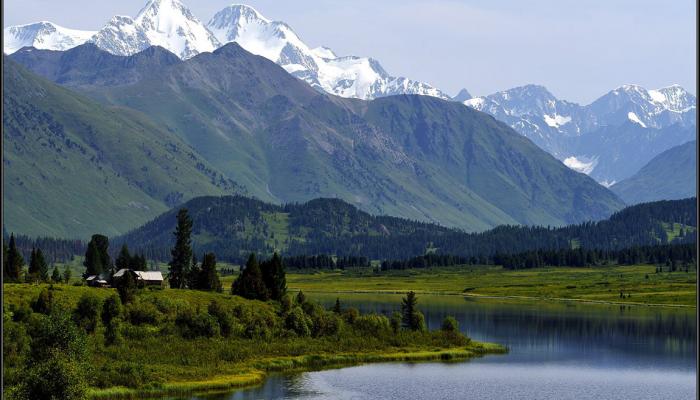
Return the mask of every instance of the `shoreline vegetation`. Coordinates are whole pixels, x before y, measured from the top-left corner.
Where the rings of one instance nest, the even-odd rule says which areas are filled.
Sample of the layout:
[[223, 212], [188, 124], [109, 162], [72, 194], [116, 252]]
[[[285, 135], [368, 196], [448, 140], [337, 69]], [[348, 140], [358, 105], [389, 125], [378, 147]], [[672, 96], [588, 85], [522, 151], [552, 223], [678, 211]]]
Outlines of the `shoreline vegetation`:
[[[143, 398], [228, 391], [262, 384], [269, 374], [298, 372], [381, 362], [460, 361], [489, 354], [506, 353], [508, 349], [497, 344], [476, 342], [463, 335], [454, 319], [448, 317], [438, 329], [428, 331], [415, 294], [406, 295], [400, 308], [390, 317], [373, 313], [361, 314], [355, 308], [343, 306], [342, 297], [329, 310], [309, 300], [303, 292], [275, 301], [249, 300], [226, 292], [168, 289], [137, 289], [127, 303], [120, 303], [119, 290], [71, 284], [4, 283], [5, 386], [12, 389], [8, 398], [29, 398], [26, 379], [39, 372], [46, 374], [37, 382], [49, 389], [65, 378], [82, 387], [84, 397], [65, 396], [65, 398]], [[68, 359], [61, 356], [58, 363], [46, 355], [56, 352], [75, 355]]]

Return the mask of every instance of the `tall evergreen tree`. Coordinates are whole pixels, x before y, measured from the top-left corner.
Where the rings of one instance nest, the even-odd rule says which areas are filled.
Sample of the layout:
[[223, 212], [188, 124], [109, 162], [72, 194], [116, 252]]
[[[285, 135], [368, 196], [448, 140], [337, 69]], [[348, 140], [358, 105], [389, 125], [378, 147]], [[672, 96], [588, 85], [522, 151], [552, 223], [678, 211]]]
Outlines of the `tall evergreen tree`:
[[271, 299], [278, 301], [286, 294], [287, 287], [286, 286], [286, 275], [283, 263], [279, 255], [275, 252], [272, 258], [261, 265], [261, 268], [263, 276], [263, 280], [267, 289]]
[[88, 244], [83, 264], [86, 268], [85, 277], [92, 275], [99, 275], [106, 272], [111, 274], [112, 270], [111, 260], [109, 254], [109, 242], [106, 236], [98, 234], [94, 234]]
[[203, 258], [201, 269], [199, 272], [200, 276], [198, 280], [199, 284], [199, 289], [213, 291], [221, 291], [221, 284], [216, 267], [216, 261], [214, 253], [206, 253]]
[[42, 253], [41, 249], [35, 249], [33, 248], [30, 255], [30, 261], [28, 271], [28, 275], [30, 280], [37, 281], [47, 281], [49, 277], [48, 270], [48, 266]]
[[69, 283], [72, 273], [69, 267], [67, 266], [66, 266], [63, 272], [63, 279], [65, 283]]
[[421, 329], [421, 324], [423, 323], [422, 316], [417, 308], [417, 298], [415, 292], [409, 291], [406, 297], [402, 299], [402, 303], [401, 307], [402, 313], [402, 325], [407, 328], [413, 330], [417, 330]]
[[192, 259], [190, 268], [188, 272], [187, 279], [187, 286], [191, 289], [199, 289], [201, 285], [200, 282], [201, 274], [201, 270], [198, 265], [195, 253], [193, 251], [192, 255]]
[[115, 268], [118, 272], [118, 270], [130, 268], [131, 258], [127, 245], [123, 244], [120, 250], [120, 252], [115, 261]]
[[58, 283], [62, 282], [62, 278], [61, 274], [58, 269], [55, 265], [51, 276], [51, 281], [54, 283]]
[[9, 246], [7, 254], [7, 261], [5, 264], [5, 278], [10, 281], [19, 281], [22, 269], [24, 264], [24, 260], [21, 254], [18, 250], [16, 246], [15, 239], [13, 234], [11, 234]]
[[40, 280], [38, 272], [38, 267], [36, 257], [36, 251], [33, 247], [30, 253], [30, 259], [28, 267], [26, 281], [28, 282], [30, 281], [35, 282]]
[[232, 285], [232, 294], [241, 296], [249, 299], [268, 300], [269, 296], [266, 285], [264, 283], [261, 270], [254, 253], [251, 253], [245, 267]]
[[169, 264], [170, 267], [168, 276], [169, 282], [171, 288], [177, 288], [181, 289], [186, 287], [188, 274], [192, 257], [191, 239], [192, 227], [193, 223], [188, 214], [188, 210], [184, 208], [179, 210], [177, 217], [177, 226], [174, 233], [175, 239], [175, 245], [171, 251], [171, 260]]

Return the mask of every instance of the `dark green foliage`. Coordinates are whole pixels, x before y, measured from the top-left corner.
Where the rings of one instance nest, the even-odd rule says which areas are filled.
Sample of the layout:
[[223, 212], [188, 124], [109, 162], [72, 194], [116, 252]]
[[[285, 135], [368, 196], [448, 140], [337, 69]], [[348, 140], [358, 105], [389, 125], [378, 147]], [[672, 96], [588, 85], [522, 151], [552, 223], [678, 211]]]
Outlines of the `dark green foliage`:
[[309, 317], [304, 312], [301, 307], [295, 306], [290, 310], [285, 319], [285, 327], [290, 330], [294, 332], [299, 336], [307, 336], [311, 335], [311, 327], [313, 323]]
[[24, 259], [18, 250], [15, 241], [14, 234], [11, 234], [10, 238], [9, 247], [7, 251], [7, 261], [3, 263], [4, 267], [4, 271], [5, 277], [8, 281], [18, 281], [20, 278], [21, 271], [24, 264]]
[[61, 313], [54, 313], [42, 320], [33, 336], [30, 358], [23, 372], [19, 383], [16, 388], [15, 397], [22, 399], [85, 399], [87, 389], [85, 360], [86, 352], [86, 344], [84, 336], [73, 323], [68, 315]]
[[260, 265], [261, 271], [262, 269], [263, 280], [268, 291], [270, 299], [278, 301], [286, 294], [287, 287], [286, 284], [286, 275], [284, 266], [282, 260], [276, 252], [275, 252], [272, 258], [264, 262]]
[[52, 310], [54, 305], [53, 296], [53, 290], [49, 290], [48, 288], [43, 288], [36, 299], [32, 302], [31, 306], [34, 312], [45, 314], [50, 314]]
[[302, 305], [306, 303], [307, 301], [306, 295], [300, 290], [297, 295], [295, 299], [295, 300], [297, 304]]
[[[241, 197], [196, 198], [186, 204], [195, 222], [195, 229], [204, 237], [216, 239], [200, 240], [196, 244], [199, 249], [217, 254], [217, 259], [239, 263], [246, 262], [242, 252], [253, 251], [271, 255], [274, 249], [265, 239], [264, 231], [272, 229], [264, 216], [272, 214], [286, 217], [288, 221], [287, 231], [289, 236], [282, 261], [287, 269], [330, 269], [345, 265], [350, 268], [367, 266], [367, 259], [400, 260], [395, 266], [383, 266], [390, 269], [466, 263], [473, 264], [487, 264], [497, 255], [506, 255], [538, 250], [571, 250], [574, 242], [582, 249], [612, 251], [638, 246], [664, 244], [665, 226], [672, 223], [695, 228], [697, 212], [694, 199], [656, 202], [629, 207], [615, 214], [607, 220], [560, 227], [524, 226], [502, 226], [480, 233], [467, 233], [430, 224], [390, 217], [372, 216], [336, 199], [317, 199], [304, 204], [277, 206]], [[166, 260], [176, 209], [161, 216], [119, 240], [141, 244], [140, 248], [153, 259]], [[686, 229], [685, 235], [676, 237], [672, 243], [695, 243], [696, 234], [694, 229]], [[236, 229], [235, 221], [251, 221], [245, 230]], [[338, 254], [337, 263], [327, 254]], [[430, 248], [438, 248], [437, 252], [426, 254]]]
[[269, 299], [269, 294], [266, 286], [263, 280], [262, 272], [255, 256], [255, 254], [251, 254], [244, 268], [234, 282], [233, 281], [231, 293], [249, 299], [255, 299], [265, 301]]
[[123, 244], [120, 250], [119, 254], [115, 260], [115, 269], [118, 271], [122, 269], [126, 269], [130, 268], [131, 258], [128, 248], [127, 244]]
[[188, 272], [187, 281], [187, 286], [192, 289], [196, 289], [200, 286], [201, 270], [197, 262], [196, 256], [193, 251], [192, 257], [192, 261]]
[[132, 325], [141, 325], [145, 324], [152, 325], [156, 325], [161, 319], [163, 315], [152, 302], [144, 301], [135, 301], [125, 306], [125, 312], [126, 318]]
[[66, 266], [63, 273], [63, 279], [65, 283], [69, 283], [72, 273], [69, 267], [67, 266]]
[[333, 312], [337, 314], [341, 314], [342, 310], [340, 300], [341, 299], [337, 298], [333, 308]]
[[86, 293], [79, 300], [73, 314], [73, 318], [76, 324], [88, 333], [94, 333], [98, 323], [102, 306], [100, 299], [95, 295], [91, 293]]
[[401, 313], [397, 312], [393, 312], [391, 317], [390, 319], [390, 323], [391, 329], [394, 334], [398, 334], [401, 328], [402, 322], [402, 317]]
[[110, 273], [112, 268], [109, 253], [109, 241], [106, 236], [98, 234], [94, 234], [88, 244], [83, 265], [87, 268], [84, 277], [95, 275], [99, 275], [103, 273]]
[[216, 261], [214, 253], [208, 253], [204, 255], [200, 273], [199, 274], [198, 285], [197, 289], [220, 292], [222, 288], [218, 273], [216, 267]]
[[446, 316], [441, 325], [441, 330], [445, 332], [458, 332], [459, 330], [459, 324], [458, 322], [455, 318], [451, 316]]
[[170, 287], [181, 289], [185, 288], [187, 284], [187, 278], [192, 258], [191, 236], [192, 230], [192, 220], [189, 216], [186, 208], [181, 208], [177, 214], [177, 226], [173, 233], [175, 237], [175, 244], [171, 251], [171, 260], [169, 264], [170, 267], [168, 276]]
[[223, 306], [222, 304], [215, 300], [212, 300], [208, 306], [208, 313], [216, 319], [220, 328], [221, 336], [227, 337], [231, 335], [233, 330], [233, 320], [231, 316]]
[[44, 282], [48, 281], [48, 265], [46, 262], [41, 249], [32, 249], [30, 256], [30, 260], [28, 270], [28, 280], [39, 282]]
[[130, 271], [126, 271], [123, 276], [114, 280], [114, 284], [116, 287], [122, 304], [127, 304], [133, 301], [137, 288], [135, 279], [133, 275]]
[[59, 271], [57, 266], [54, 266], [51, 277], [51, 281], [54, 283], [61, 283], [63, 280], [63, 278], [60, 272]]
[[122, 310], [122, 303], [120, 297], [116, 295], [112, 295], [104, 300], [102, 307], [101, 316], [102, 321], [104, 326], [108, 326], [113, 320], [119, 318], [121, 314]]
[[391, 331], [390, 322], [386, 316], [374, 314], [367, 315], [363, 315], [358, 317], [353, 324], [352, 326], [368, 335], [375, 336], [383, 335], [390, 331]]
[[345, 321], [349, 324], [354, 324], [357, 319], [358, 319], [360, 315], [359, 310], [353, 307], [350, 307], [345, 310], [342, 314], [343, 317]]
[[112, 319], [109, 323], [105, 325], [105, 331], [104, 335], [105, 343], [108, 346], [118, 344], [121, 339], [120, 331], [121, 323], [119, 319]]
[[186, 338], [207, 337], [212, 337], [220, 335], [220, 328], [216, 317], [207, 313], [195, 313], [190, 309], [186, 309], [178, 312], [175, 323], [180, 328], [182, 336]]
[[409, 291], [406, 296], [402, 300], [401, 308], [402, 318], [402, 325], [408, 329], [416, 331], [425, 329], [424, 317], [417, 308], [417, 297], [414, 291]]

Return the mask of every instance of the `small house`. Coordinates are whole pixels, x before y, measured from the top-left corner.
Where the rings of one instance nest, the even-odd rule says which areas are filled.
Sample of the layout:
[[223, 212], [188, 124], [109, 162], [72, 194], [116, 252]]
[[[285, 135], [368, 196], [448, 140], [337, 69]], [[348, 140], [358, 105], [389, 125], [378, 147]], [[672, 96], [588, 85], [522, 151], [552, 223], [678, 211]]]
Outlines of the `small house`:
[[99, 275], [91, 275], [86, 278], [86, 282], [88, 286], [95, 287], [107, 287], [109, 286], [108, 282]]
[[136, 271], [129, 269], [124, 268], [116, 272], [113, 276], [114, 278], [119, 279], [123, 277], [125, 273], [130, 273], [133, 277], [138, 286], [161, 286], [164, 280], [162, 273], [159, 271]]

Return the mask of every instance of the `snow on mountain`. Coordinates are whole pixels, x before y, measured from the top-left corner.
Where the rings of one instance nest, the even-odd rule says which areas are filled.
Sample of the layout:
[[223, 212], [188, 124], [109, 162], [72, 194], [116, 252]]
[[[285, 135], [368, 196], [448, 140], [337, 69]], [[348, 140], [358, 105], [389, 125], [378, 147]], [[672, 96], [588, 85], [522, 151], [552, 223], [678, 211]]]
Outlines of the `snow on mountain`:
[[309, 48], [285, 22], [269, 20], [252, 7], [244, 5], [231, 5], [216, 13], [206, 25], [222, 45], [234, 41], [250, 52], [272, 60], [296, 77], [304, 80], [316, 88], [338, 96], [368, 99], [397, 94], [421, 94], [447, 99], [451, 98], [439, 90], [427, 84], [400, 77], [394, 77], [388, 74], [376, 60], [367, 57], [347, 56], [339, 57], [330, 49], [326, 47]]
[[202, 52], [212, 52], [221, 45], [212, 34], [179, 0], [150, 0], [134, 19], [126, 16], [116, 16], [91, 39], [97, 46], [113, 54], [120, 55], [132, 55], [154, 45], [160, 46], [172, 52], [183, 59], [190, 58]]
[[24, 25], [12, 26], [4, 29], [3, 50], [5, 54], [11, 54], [24, 47], [34, 47], [38, 49], [55, 50], [61, 51], [75, 47], [84, 43], [97, 32], [89, 31], [69, 29], [47, 21], [43, 21]]
[[[652, 90], [648, 90], [638, 85], [623, 85], [607, 93], [588, 105], [583, 106], [557, 99], [542, 86], [528, 85], [464, 101], [465, 105], [490, 114], [504, 122], [576, 171], [591, 175], [602, 183], [627, 178], [621, 175], [620, 162], [626, 165], [635, 165], [649, 160], [640, 160], [640, 157], [652, 157], [668, 148], [692, 139], [689, 135], [696, 123], [696, 98], [678, 85]], [[629, 123], [639, 128], [628, 128]], [[637, 149], [629, 145], [634, 142]], [[645, 149], [642, 155], [641, 148]]]

